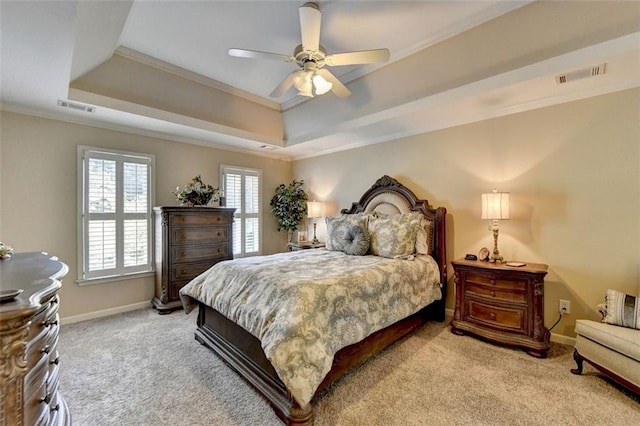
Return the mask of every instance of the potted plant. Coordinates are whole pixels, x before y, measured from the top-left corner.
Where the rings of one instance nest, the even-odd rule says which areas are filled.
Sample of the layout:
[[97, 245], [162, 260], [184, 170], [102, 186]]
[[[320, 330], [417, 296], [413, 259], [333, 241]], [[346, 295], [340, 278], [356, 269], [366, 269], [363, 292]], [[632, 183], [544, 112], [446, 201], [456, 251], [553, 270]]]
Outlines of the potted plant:
[[220, 194], [219, 188], [214, 188], [213, 186], [204, 183], [200, 174], [199, 176], [194, 177], [191, 182], [182, 188], [176, 186], [176, 191], [172, 192], [176, 197], [177, 201], [183, 206], [206, 206], [211, 201], [218, 201]]
[[278, 221], [278, 231], [285, 230], [288, 232], [288, 241], [291, 242], [293, 231], [298, 230], [298, 225], [304, 218], [307, 211], [307, 205], [308, 195], [302, 187], [304, 180], [294, 180], [289, 185], [281, 184], [275, 189], [275, 194], [271, 200], [270, 204], [273, 213], [276, 217]]

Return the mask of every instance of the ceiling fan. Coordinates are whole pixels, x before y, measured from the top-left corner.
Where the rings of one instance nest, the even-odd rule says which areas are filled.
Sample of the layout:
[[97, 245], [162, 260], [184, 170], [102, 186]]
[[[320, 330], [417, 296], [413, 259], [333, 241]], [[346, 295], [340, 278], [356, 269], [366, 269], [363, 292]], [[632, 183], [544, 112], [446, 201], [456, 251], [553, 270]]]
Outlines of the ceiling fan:
[[271, 92], [270, 97], [282, 97], [292, 86], [297, 89], [299, 95], [310, 97], [324, 94], [331, 90], [337, 96], [341, 98], [348, 97], [351, 93], [325, 66], [338, 66], [386, 62], [389, 58], [390, 54], [388, 49], [380, 49], [332, 54], [327, 54], [326, 50], [319, 44], [320, 38], [321, 14], [318, 4], [314, 2], [306, 2], [299, 9], [302, 43], [294, 49], [293, 55], [289, 55], [234, 48], [228, 50], [229, 56], [251, 59], [268, 59], [296, 63], [300, 69], [294, 71], [290, 74]]

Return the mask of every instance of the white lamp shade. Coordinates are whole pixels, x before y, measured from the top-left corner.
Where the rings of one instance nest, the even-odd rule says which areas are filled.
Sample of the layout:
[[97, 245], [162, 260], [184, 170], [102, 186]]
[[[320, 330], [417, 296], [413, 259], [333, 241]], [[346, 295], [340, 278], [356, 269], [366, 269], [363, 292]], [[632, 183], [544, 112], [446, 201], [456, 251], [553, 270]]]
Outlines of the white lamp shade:
[[322, 203], [317, 201], [308, 201], [307, 204], [307, 214], [309, 218], [314, 218], [321, 217], [322, 215]]
[[316, 94], [318, 95], [322, 95], [326, 93], [330, 90], [332, 89], [332, 83], [328, 82], [325, 78], [318, 74], [316, 74], [313, 78], [313, 83], [316, 90]]
[[482, 210], [481, 219], [497, 220], [508, 219], [510, 218], [509, 205], [509, 193], [495, 192], [491, 193], [486, 193], [482, 194]]

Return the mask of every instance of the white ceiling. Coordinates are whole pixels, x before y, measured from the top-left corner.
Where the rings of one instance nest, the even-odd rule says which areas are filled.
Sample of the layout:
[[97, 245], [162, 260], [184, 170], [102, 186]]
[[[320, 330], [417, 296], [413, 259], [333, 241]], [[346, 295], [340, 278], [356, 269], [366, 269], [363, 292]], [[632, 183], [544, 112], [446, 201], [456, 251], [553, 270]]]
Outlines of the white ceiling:
[[[340, 109], [342, 101], [329, 94], [303, 102], [292, 90], [281, 99], [269, 99], [268, 94], [297, 66], [291, 63], [233, 58], [226, 53], [231, 47], [288, 54], [300, 43], [298, 8], [304, 1], [67, 1], [45, 2], [0, 0], [1, 35], [1, 99], [3, 109], [117, 129], [185, 142], [246, 151], [277, 158], [300, 158], [383, 141], [403, 136], [595, 95], [640, 85], [638, 33], [567, 53], [424, 97], [399, 101], [378, 100], [373, 110], [320, 127], [311, 125], [319, 117]], [[279, 143], [264, 137], [168, 114], [155, 114], [144, 108], [134, 108], [122, 102], [98, 105], [95, 114], [60, 109], [57, 104], [58, 99], [69, 99], [69, 83], [110, 59], [115, 52], [144, 58], [217, 84], [229, 92], [282, 112], [286, 138]], [[384, 48], [391, 50], [391, 62], [383, 65], [335, 67], [331, 69], [354, 93], [353, 98], [360, 101], [366, 98], [367, 79], [372, 72], [419, 53], [433, 45], [526, 5], [532, 0], [461, 1], [321, 1], [322, 18], [321, 43], [329, 53]], [[549, 83], [557, 73], [608, 61], [606, 77], [578, 82], [567, 91]], [[279, 147], [273, 151], [260, 150], [263, 144]], [[389, 84], [406, 86], [412, 82], [394, 81]]]

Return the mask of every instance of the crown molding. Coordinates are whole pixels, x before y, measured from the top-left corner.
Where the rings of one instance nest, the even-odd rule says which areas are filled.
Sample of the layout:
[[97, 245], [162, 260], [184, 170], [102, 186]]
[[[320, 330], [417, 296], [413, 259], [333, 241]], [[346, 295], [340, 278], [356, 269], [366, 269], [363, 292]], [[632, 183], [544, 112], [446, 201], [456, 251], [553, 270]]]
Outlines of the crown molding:
[[180, 67], [150, 56], [140, 52], [123, 46], [118, 46], [113, 54], [160, 70], [224, 92], [234, 96], [242, 98], [280, 112], [282, 111], [280, 104], [249, 92], [237, 88], [232, 86]]
[[287, 161], [291, 161], [290, 155], [281, 149], [275, 151], [257, 150], [199, 139], [169, 134], [157, 131], [143, 129], [118, 123], [107, 122], [91, 117], [86, 117], [79, 115], [84, 113], [77, 113], [59, 112], [51, 110], [47, 110], [6, 103], [0, 103], [0, 112], [9, 112], [41, 118], [59, 121], [78, 125], [82, 125], [95, 128], [120, 132], [140, 136], [207, 147], [210, 148], [277, 160]]

